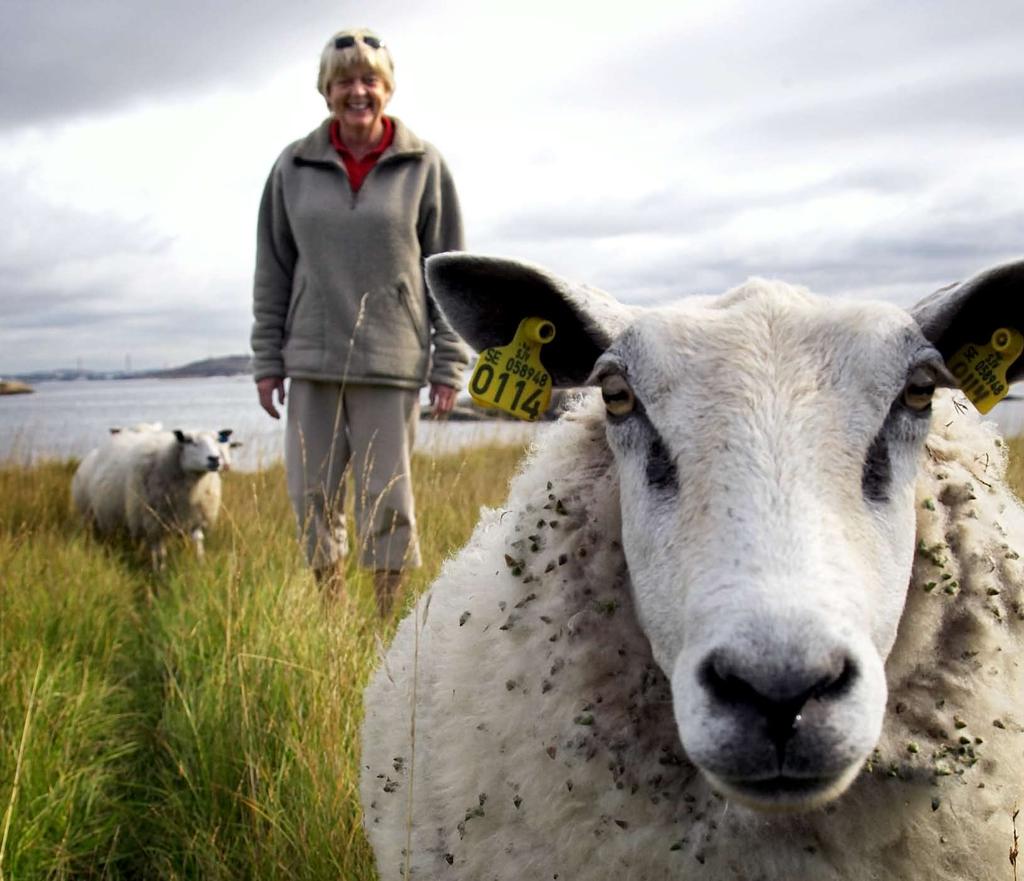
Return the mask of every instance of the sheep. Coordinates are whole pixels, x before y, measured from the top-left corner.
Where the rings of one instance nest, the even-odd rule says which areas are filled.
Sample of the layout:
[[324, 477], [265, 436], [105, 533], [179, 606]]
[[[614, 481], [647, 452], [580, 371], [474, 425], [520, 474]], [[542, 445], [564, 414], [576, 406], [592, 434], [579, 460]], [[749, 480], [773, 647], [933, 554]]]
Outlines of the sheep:
[[121, 426], [111, 426], [108, 431], [112, 436], [123, 431], [142, 432], [156, 432], [164, 430], [161, 422], [156, 422], [150, 423], [144, 422], [140, 422], [126, 428]]
[[81, 516], [102, 535], [124, 530], [133, 538], [144, 538], [148, 545], [154, 570], [162, 568], [166, 558], [165, 536], [173, 532], [188, 534], [199, 558], [204, 556], [204, 529], [216, 523], [221, 501], [221, 471], [230, 467], [230, 428], [215, 433], [206, 431], [163, 431], [159, 424], [142, 423], [127, 429], [111, 429], [111, 436], [101, 445], [86, 455], [73, 476], [71, 491], [73, 502]]
[[967, 341], [986, 341], [996, 326], [1020, 326], [1024, 260], [933, 295], [908, 312], [887, 303], [817, 298], [803, 289], [757, 278], [719, 298], [689, 298], [664, 309], [629, 308], [528, 264], [469, 255], [440, 255], [427, 262], [431, 290], [455, 327], [477, 351], [510, 340], [521, 317], [537, 314], [557, 327], [541, 358], [557, 386], [598, 385], [536, 442], [501, 511], [485, 511], [471, 538], [405, 618], [365, 692], [360, 790], [365, 826], [383, 880], [700, 879], [715, 881], [977, 881], [1010, 877], [1011, 811], [1024, 800], [1023, 511], [1004, 481], [1007, 446], [954, 389], [944, 362]]

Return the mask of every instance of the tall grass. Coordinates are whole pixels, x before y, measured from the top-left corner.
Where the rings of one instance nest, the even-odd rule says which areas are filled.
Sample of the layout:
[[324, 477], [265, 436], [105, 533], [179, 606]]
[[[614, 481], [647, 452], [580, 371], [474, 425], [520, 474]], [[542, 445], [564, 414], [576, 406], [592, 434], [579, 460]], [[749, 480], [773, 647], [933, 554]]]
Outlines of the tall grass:
[[[368, 577], [352, 569], [345, 597], [325, 608], [301, 559], [279, 465], [255, 474], [226, 474], [221, 522], [208, 538], [206, 561], [199, 563], [182, 546], [159, 577], [150, 571], [147, 557], [128, 544], [96, 541], [69, 511], [68, 488], [74, 463], [0, 468], [0, 881], [50, 879], [373, 879], [372, 859], [361, 831], [357, 792], [361, 692], [374, 665], [378, 639], [388, 640], [397, 618], [380, 622]], [[499, 447], [413, 462], [424, 566], [409, 581], [408, 600], [434, 578], [443, 559], [468, 538], [482, 504], [499, 505], [522, 449]]]

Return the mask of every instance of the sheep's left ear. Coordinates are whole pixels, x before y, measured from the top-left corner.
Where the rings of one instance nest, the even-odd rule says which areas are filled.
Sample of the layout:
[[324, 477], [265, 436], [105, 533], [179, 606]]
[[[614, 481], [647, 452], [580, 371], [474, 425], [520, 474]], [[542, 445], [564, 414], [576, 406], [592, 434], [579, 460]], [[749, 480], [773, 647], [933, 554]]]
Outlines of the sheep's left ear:
[[218, 433], [218, 442], [223, 443], [227, 442], [233, 432], [233, 429], [221, 429]]
[[430, 257], [426, 262], [426, 276], [432, 295], [457, 333], [477, 351], [510, 343], [522, 319], [535, 316], [551, 321], [555, 327], [555, 337], [541, 352], [542, 361], [556, 386], [575, 386], [584, 384], [597, 358], [625, 328], [634, 313], [609, 295], [594, 288], [569, 282], [535, 265], [515, 260], [450, 252]]
[[189, 439], [183, 431], [179, 429], [175, 429], [173, 432], [178, 442], [182, 444], [187, 443]]
[[[1024, 333], [1024, 259], [995, 267], [979, 274], [968, 280], [942, 289], [924, 299], [910, 310], [912, 315], [926, 336], [947, 360], [967, 343], [984, 344], [989, 342], [994, 331], [1002, 327], [1009, 327]], [[1009, 369], [1007, 378], [1011, 383], [1024, 378], [1024, 357], [1020, 357]]]

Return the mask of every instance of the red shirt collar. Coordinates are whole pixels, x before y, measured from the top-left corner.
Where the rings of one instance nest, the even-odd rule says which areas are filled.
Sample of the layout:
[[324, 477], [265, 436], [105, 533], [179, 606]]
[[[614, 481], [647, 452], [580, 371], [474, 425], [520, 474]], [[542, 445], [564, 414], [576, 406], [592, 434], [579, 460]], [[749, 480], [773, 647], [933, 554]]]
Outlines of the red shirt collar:
[[[375, 162], [392, 143], [394, 138], [394, 125], [390, 117], [382, 116], [382, 122], [384, 130], [381, 139], [376, 146], [359, 161], [360, 163]], [[355, 157], [344, 144], [341, 139], [340, 132], [340, 122], [336, 119], [332, 119], [329, 130], [330, 138], [333, 146], [343, 159], [351, 160]]]

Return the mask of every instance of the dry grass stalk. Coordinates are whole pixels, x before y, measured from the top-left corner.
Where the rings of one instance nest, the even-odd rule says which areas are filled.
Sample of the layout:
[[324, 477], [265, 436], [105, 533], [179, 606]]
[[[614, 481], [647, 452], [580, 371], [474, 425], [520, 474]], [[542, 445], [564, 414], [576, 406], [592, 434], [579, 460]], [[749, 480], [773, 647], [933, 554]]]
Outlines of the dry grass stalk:
[[9, 802], [5, 814], [2, 835], [0, 839], [0, 881], [4, 880], [3, 864], [11, 823], [18, 794], [20, 778], [22, 773], [25, 748], [29, 735], [33, 710], [43, 665], [43, 655], [40, 654], [25, 713], [24, 723], [17, 756]]

